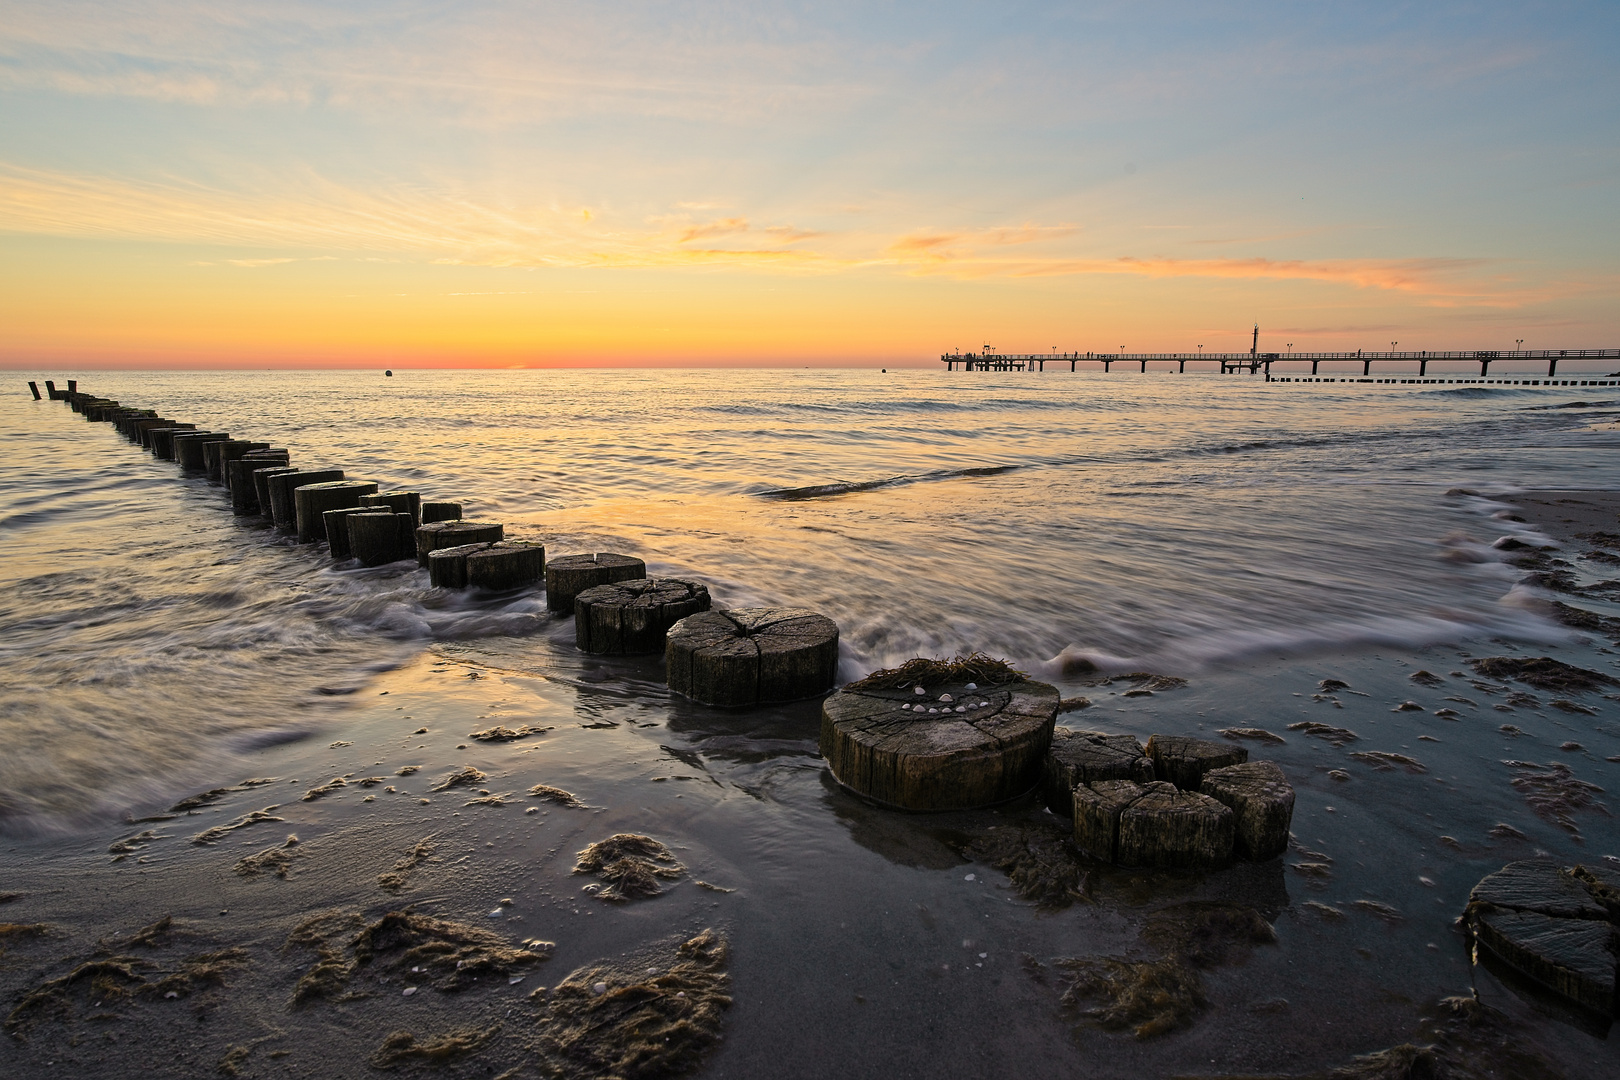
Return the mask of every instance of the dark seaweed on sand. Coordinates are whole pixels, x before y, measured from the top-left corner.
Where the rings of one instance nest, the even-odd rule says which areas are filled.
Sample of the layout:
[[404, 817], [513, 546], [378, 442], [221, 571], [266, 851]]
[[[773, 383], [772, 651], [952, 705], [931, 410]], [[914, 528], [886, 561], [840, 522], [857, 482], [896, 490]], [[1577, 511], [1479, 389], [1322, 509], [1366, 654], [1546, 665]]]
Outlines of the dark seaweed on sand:
[[1081, 857], [1067, 831], [1056, 825], [1040, 821], [1006, 823], [986, 830], [961, 846], [964, 855], [987, 864], [1008, 875], [1013, 888], [1025, 899], [1034, 902], [1041, 910], [1062, 910], [1083, 897], [1084, 882]]
[[1141, 1040], [1168, 1033], [1191, 1022], [1208, 1005], [1201, 970], [1244, 961], [1254, 945], [1273, 943], [1277, 939], [1271, 925], [1253, 908], [1217, 902], [1189, 902], [1162, 909], [1149, 916], [1141, 933], [1144, 942], [1164, 952], [1158, 959], [1139, 961], [1115, 957], [1063, 959], [1054, 964], [1073, 979], [1062, 997], [1063, 1007], [1080, 1011], [1082, 1016], [1107, 1030], [1130, 1030]]
[[1581, 835], [1572, 815], [1578, 810], [1595, 809], [1606, 814], [1608, 809], [1593, 798], [1593, 794], [1602, 794], [1604, 789], [1594, 784], [1577, 779], [1567, 765], [1556, 761], [1544, 766], [1534, 762], [1510, 760], [1503, 763], [1519, 774], [1510, 782], [1537, 814], [1555, 822], [1576, 837]]
[[686, 869], [666, 846], [650, 837], [620, 833], [590, 845], [579, 853], [574, 873], [595, 873], [607, 884], [596, 894], [598, 899], [619, 902], [659, 895], [663, 890], [659, 881], [679, 878]]
[[1006, 661], [976, 652], [966, 657], [959, 656], [950, 660], [915, 658], [894, 669], [881, 669], [845, 686], [845, 690], [880, 690], [925, 685], [955, 684], [973, 682], [982, 688], [1028, 680], [1027, 674], [1013, 669]]
[[213, 986], [223, 985], [227, 976], [250, 961], [247, 953], [238, 947], [189, 956], [171, 966], [150, 959], [124, 955], [103, 956], [77, 964], [68, 974], [43, 982], [23, 996], [4, 1022], [5, 1028], [20, 1039], [34, 1023], [49, 1016], [61, 1017], [70, 1014], [75, 998], [111, 1007], [141, 998], [183, 998]]
[[1489, 678], [1517, 680], [1546, 691], [1561, 693], [1595, 691], [1607, 686], [1620, 686], [1620, 680], [1603, 673], [1573, 666], [1549, 657], [1531, 658], [1505, 657], [1490, 657], [1470, 661], [1476, 673]]
[[649, 972], [648, 956], [618, 965], [599, 965], [578, 969], [558, 984], [544, 1004], [539, 1021], [539, 1049], [545, 1060], [545, 1074], [564, 1080], [592, 1080], [609, 1076], [618, 1080], [650, 1080], [681, 1075], [694, 1069], [719, 1037], [725, 1009], [730, 1007], [727, 941], [713, 930], [706, 930], [676, 947], [674, 961]]
[[372, 1055], [371, 1064], [378, 1069], [389, 1069], [408, 1062], [426, 1062], [432, 1064], [445, 1064], [475, 1051], [501, 1030], [502, 1025], [498, 1022], [487, 1028], [463, 1028], [419, 1039], [410, 1031], [398, 1030], [389, 1035]]

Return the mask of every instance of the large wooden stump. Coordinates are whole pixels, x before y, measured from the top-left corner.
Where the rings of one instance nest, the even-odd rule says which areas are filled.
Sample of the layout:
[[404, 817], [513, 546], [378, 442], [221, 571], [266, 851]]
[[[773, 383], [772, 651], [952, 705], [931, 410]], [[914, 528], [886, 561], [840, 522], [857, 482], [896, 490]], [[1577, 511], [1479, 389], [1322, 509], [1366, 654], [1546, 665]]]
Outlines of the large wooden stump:
[[349, 516], [362, 513], [387, 513], [370, 507], [358, 506], [329, 510], [323, 513], [325, 533], [329, 548], [329, 552], [334, 559], [345, 560], [354, 557], [350, 543], [347, 522]]
[[586, 653], [624, 655], [664, 652], [668, 630], [681, 619], [710, 609], [711, 603], [707, 587], [699, 583], [679, 580], [641, 578], [591, 587], [575, 597], [576, 645]]
[[289, 465], [255, 470], [252, 475], [258, 515], [271, 519], [272, 513], [270, 481], [277, 476], [302, 471]]
[[546, 570], [547, 607], [554, 612], [571, 613], [575, 610], [575, 599], [581, 592], [597, 586], [646, 577], [645, 563], [638, 558], [612, 553], [598, 553], [561, 556], [550, 561]]
[[1146, 753], [1153, 761], [1157, 778], [1162, 781], [1167, 781], [1184, 790], [1198, 792], [1204, 774], [1214, 769], [1242, 763], [1248, 761], [1248, 751], [1242, 747], [1182, 736], [1155, 735], [1151, 736], [1146, 747]]
[[414, 528], [414, 520], [410, 514], [394, 514], [384, 510], [349, 514], [345, 519], [351, 555], [365, 566], [374, 567], [412, 558], [411, 532]]
[[504, 526], [498, 523], [463, 521], [458, 520], [426, 524], [415, 528], [415, 552], [419, 566], [427, 567], [429, 553], [439, 548], [452, 547], [476, 543], [493, 543], [504, 539]]
[[467, 557], [472, 554], [490, 548], [490, 543], [476, 543], [436, 549], [429, 553], [428, 564], [430, 583], [432, 587], [462, 589], [468, 587], [467, 572]]
[[362, 505], [388, 509], [395, 513], [409, 513], [418, 524], [421, 522], [421, 499], [420, 492], [393, 492], [369, 495], [362, 500]]
[[545, 550], [543, 544], [529, 541], [512, 541], [502, 540], [489, 545], [482, 550], [469, 553], [466, 558], [466, 577], [468, 586], [493, 591], [506, 591], [529, 586], [543, 579], [545, 567]]
[[1281, 769], [1275, 763], [1262, 761], [1238, 764], [1208, 771], [1204, 776], [1199, 790], [1231, 809], [1234, 815], [1234, 851], [1241, 858], [1256, 861], [1264, 861], [1285, 853], [1288, 847], [1295, 793]]
[[1472, 892], [1464, 919], [1477, 940], [1508, 965], [1565, 998], [1607, 1016], [1613, 1016], [1620, 1000], [1616, 984], [1616, 908], [1612, 905], [1620, 879], [1620, 871], [1578, 865], [1568, 870], [1549, 858], [1514, 862], [1481, 880]]
[[[1039, 682], [1019, 681], [985, 689], [968, 690], [961, 682], [929, 686], [925, 695], [917, 695], [912, 688], [839, 690], [823, 703], [819, 747], [834, 777], [848, 789], [886, 805], [911, 810], [967, 809], [997, 804], [1021, 795], [1038, 784], [1061, 698], [1056, 688]], [[670, 655], [674, 656], [678, 638], [690, 635], [684, 628], [696, 622], [713, 623], [718, 612], [690, 617], [670, 633]]]
[[364, 497], [376, 491], [377, 485], [371, 482], [341, 480], [297, 486], [293, 491], [295, 514], [299, 543], [307, 543], [326, 538], [326, 522], [323, 516], [326, 511], [358, 507]]
[[297, 532], [296, 506], [294, 496], [295, 489], [302, 486], [343, 480], [346, 476], [341, 469], [322, 469], [318, 470], [297, 470], [271, 475], [267, 484], [269, 499], [269, 514], [278, 530], [285, 532]]
[[836, 679], [838, 628], [829, 618], [808, 610], [785, 608], [742, 608], [702, 612], [683, 619], [670, 628], [666, 649], [667, 682], [670, 688], [703, 704], [736, 707], [815, 696], [832, 688]]
[[420, 524], [425, 524], [457, 520], [462, 517], [462, 507], [459, 503], [439, 501], [421, 503]]
[[1234, 846], [1234, 815], [1228, 807], [1196, 791], [1179, 790], [1170, 783], [1156, 782], [1143, 786], [1143, 794], [1120, 811], [1117, 861], [1123, 865], [1175, 868], [1216, 868], [1230, 863]]
[[1142, 796], [1144, 787], [1132, 780], [1101, 780], [1077, 785], [1071, 792], [1075, 842], [1083, 852], [1101, 861], [1114, 862], [1118, 859], [1119, 818], [1123, 810]]
[[1055, 728], [1049, 752], [1043, 766], [1042, 792], [1044, 800], [1053, 814], [1067, 820], [1073, 812], [1073, 792], [1077, 785], [1101, 781], [1126, 780], [1142, 783], [1152, 782], [1155, 777], [1152, 761], [1146, 757], [1142, 745], [1132, 736]]

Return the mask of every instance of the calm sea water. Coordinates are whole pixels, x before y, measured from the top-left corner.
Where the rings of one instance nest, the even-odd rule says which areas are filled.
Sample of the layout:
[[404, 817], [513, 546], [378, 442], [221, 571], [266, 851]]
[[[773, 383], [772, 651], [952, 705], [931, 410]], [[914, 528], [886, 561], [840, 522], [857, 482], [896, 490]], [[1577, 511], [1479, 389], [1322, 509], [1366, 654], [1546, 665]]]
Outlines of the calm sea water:
[[[466, 516], [506, 522], [509, 535], [544, 539], [550, 555], [609, 549], [643, 556], [653, 573], [703, 579], [722, 605], [769, 603], [816, 607], [840, 623], [845, 677], [918, 655], [989, 651], [1050, 675], [1076, 656], [1110, 667], [1186, 673], [1241, 667], [1258, 656], [1308, 655], [1499, 636], [1534, 642], [1564, 639], [1487, 545], [1524, 526], [1491, 517], [1500, 504], [1447, 490], [1620, 486], [1620, 437], [1581, 430], [1620, 413], [1620, 403], [1565, 389], [1267, 384], [1252, 377], [807, 371], [314, 373], [89, 373], [80, 388], [291, 450], [293, 462], [465, 504]], [[413, 564], [358, 570], [230, 513], [220, 488], [189, 478], [64, 406], [11, 393], [0, 404], [0, 746], [0, 828], [63, 827], [197, 784], [246, 749], [317, 731], [367, 678], [438, 642], [532, 638], [535, 666], [565, 641], [538, 594], [491, 596], [436, 593]]]

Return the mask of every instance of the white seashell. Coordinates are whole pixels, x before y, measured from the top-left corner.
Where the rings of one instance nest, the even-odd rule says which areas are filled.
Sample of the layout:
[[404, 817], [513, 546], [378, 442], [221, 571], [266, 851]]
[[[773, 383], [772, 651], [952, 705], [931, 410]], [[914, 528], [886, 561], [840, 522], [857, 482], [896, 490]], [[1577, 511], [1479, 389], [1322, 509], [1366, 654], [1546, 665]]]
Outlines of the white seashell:
[[976, 690], [977, 688], [976, 683], [971, 682], [966, 684], [966, 689], [971, 690]]
[[415, 994], [418, 988], [413, 986], [405, 988], [402, 992], [402, 996], [411, 996]]
[[607, 984], [604, 982], [598, 982], [593, 985], [592, 990], [593, 995], [598, 996], [604, 995], [607, 991]]
[[930, 714], [936, 714], [940, 711], [936, 708], [932, 708], [927, 709]]
[[967, 707], [964, 705], [959, 705], [955, 708], [955, 712], [960, 713], [964, 713], [967, 711]]
[[941, 702], [950, 702], [954, 700], [951, 694], [946, 693], [941, 695], [938, 699]]
[[926, 690], [921, 686], [917, 686], [913, 688], [916, 695], [926, 695]]

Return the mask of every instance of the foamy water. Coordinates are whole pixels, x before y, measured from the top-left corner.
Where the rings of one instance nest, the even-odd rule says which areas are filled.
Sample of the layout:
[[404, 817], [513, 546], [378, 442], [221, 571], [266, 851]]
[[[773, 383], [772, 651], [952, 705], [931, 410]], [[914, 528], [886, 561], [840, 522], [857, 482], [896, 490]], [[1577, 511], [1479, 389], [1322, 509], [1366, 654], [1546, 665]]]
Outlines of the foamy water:
[[[545, 540], [549, 555], [612, 549], [643, 556], [654, 573], [703, 579], [721, 604], [778, 603], [816, 607], [841, 624], [845, 677], [916, 655], [986, 650], [1052, 674], [1069, 658], [1182, 673], [1242, 666], [1248, 658], [1504, 636], [1537, 642], [1562, 638], [1489, 544], [1531, 527], [1491, 517], [1502, 504], [1447, 490], [1620, 486], [1620, 438], [1579, 430], [1620, 413], [1620, 401], [1580, 399], [1575, 390], [1269, 385], [1249, 377], [984, 373], [532, 371], [417, 373], [86, 374], [80, 388], [291, 450], [294, 462], [466, 504], [467, 516], [506, 522], [509, 534]], [[538, 593], [488, 597], [435, 592], [414, 565], [356, 570], [231, 513], [220, 488], [189, 478], [64, 406], [10, 394], [0, 406], [6, 452], [0, 458], [0, 741], [0, 814], [13, 828], [116, 812], [135, 798], [197, 784], [243, 748], [317, 731], [366, 679], [440, 640], [531, 639], [535, 667], [561, 645]]]

